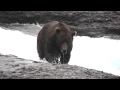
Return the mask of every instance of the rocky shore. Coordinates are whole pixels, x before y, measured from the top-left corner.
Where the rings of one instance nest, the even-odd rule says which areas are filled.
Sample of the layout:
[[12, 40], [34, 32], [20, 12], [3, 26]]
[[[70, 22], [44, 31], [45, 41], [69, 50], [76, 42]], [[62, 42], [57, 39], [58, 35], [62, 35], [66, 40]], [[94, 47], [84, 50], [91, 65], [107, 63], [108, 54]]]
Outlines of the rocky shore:
[[[44, 24], [50, 21], [56, 20], [58, 21], [62, 21], [70, 25], [72, 29], [77, 31], [80, 36], [100, 37], [104, 36], [108, 36], [111, 38], [116, 39], [120, 39], [120, 12], [118, 11], [0, 11], [0, 26], [3, 26], [8, 28], [9, 24], [14, 23], [35, 23]], [[94, 69], [89, 69], [82, 67], [75, 66], [69, 65], [54, 65], [47, 63], [42, 63], [29, 60], [22, 59], [12, 55], [4, 55], [0, 54], [0, 79], [120, 79], [120, 76], [118, 76], [106, 73], [102, 71], [92, 70]], [[33, 33], [33, 31], [30, 32]]]
[[12, 55], [0, 55], [0, 79], [120, 79], [120, 77], [119, 76], [111, 75], [113, 74], [104, 73], [104, 72], [91, 69], [86, 69], [88, 68], [81, 67], [70, 65], [54, 65], [47, 63], [42, 63], [29, 60], [27, 60], [20, 58], [17, 57]]
[[77, 34], [83, 36], [97, 37], [101, 37], [105, 35], [107, 35], [109, 36], [114, 34], [115, 35], [110, 38], [114, 38], [117, 39], [120, 33], [120, 11], [0, 11], [0, 22], [3, 23], [36, 23], [43, 24], [48, 22], [53, 21], [55, 20], [64, 22], [70, 25], [72, 29], [77, 31], [79, 33]]

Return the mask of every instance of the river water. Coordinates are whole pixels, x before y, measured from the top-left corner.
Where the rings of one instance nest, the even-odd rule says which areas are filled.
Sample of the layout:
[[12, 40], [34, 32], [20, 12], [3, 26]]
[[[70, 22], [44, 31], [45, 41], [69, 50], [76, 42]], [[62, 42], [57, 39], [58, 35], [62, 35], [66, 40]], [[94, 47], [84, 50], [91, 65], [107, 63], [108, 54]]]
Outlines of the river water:
[[[69, 64], [71, 65], [75, 65], [85, 67], [90, 69], [94, 69], [110, 73], [115, 75], [119, 75], [120, 77], [120, 40], [116, 40], [105, 38], [92, 38], [85, 36], [77, 36], [75, 37], [74, 38], [73, 45], [73, 49], [71, 53], [71, 58]], [[10, 29], [7, 29], [7, 30], [0, 27], [0, 53], [4, 55], [6, 55], [11, 54], [19, 57], [20, 58], [28, 59], [38, 61], [40, 61], [37, 52], [37, 47], [36, 49], [37, 43], [37, 37], [35, 36], [29, 35], [21, 32], [17, 30], [14, 31]]]

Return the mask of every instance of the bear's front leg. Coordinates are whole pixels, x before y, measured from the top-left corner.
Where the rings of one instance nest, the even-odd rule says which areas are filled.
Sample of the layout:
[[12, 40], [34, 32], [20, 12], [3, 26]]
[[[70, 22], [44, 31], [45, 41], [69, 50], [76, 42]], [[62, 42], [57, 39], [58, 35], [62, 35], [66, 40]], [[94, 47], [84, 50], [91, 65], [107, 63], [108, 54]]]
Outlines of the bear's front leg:
[[60, 60], [61, 64], [68, 64], [70, 57], [70, 53], [66, 53], [68, 54], [63, 55], [65, 54], [61, 54], [61, 56]]
[[54, 59], [53, 55], [48, 51], [45, 51], [45, 59], [50, 63], [52, 63]]
[[49, 42], [52, 40], [48, 40], [45, 46], [44, 51], [45, 52], [44, 55], [46, 60], [50, 63], [55, 64], [59, 64], [60, 63], [58, 59], [59, 56], [58, 51], [55, 50], [55, 47], [53, 47], [54, 45]]
[[50, 63], [55, 64], [59, 64], [59, 62], [58, 58], [55, 57], [54, 53], [53, 53], [49, 51], [45, 51], [45, 59]]

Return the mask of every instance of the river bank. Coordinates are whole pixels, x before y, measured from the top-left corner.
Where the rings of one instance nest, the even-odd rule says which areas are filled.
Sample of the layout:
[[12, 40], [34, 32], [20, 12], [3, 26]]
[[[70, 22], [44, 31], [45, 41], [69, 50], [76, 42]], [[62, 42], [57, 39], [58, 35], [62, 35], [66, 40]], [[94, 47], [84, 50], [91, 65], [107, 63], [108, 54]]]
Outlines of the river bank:
[[[115, 11], [53, 11], [55, 12], [51, 11], [0, 11], [0, 26], [5, 29], [16, 30], [23, 32], [23, 33], [31, 35], [36, 36], [39, 31], [42, 28], [38, 25], [37, 27], [33, 25], [29, 25], [30, 24], [34, 24], [32, 23], [43, 25], [48, 22], [51, 21], [55, 20], [62, 21], [70, 25], [72, 29], [77, 31], [79, 36], [80, 36], [99, 37], [108, 36], [108, 38], [116, 39], [120, 39], [120, 15], [119, 11], [113, 12]], [[0, 54], [0, 78], [3, 79], [55, 79], [82, 79], [120, 79], [120, 77], [115, 75], [109, 74], [102, 71], [95, 70], [77, 66], [73, 65], [52, 65], [48, 63], [45, 63], [37, 62], [21, 58], [18, 57], [13, 55], [4, 55]], [[28, 26], [26, 25], [19, 25], [21, 24], [25, 24], [28, 23]], [[14, 24], [12, 23], [18, 23], [18, 25]]]

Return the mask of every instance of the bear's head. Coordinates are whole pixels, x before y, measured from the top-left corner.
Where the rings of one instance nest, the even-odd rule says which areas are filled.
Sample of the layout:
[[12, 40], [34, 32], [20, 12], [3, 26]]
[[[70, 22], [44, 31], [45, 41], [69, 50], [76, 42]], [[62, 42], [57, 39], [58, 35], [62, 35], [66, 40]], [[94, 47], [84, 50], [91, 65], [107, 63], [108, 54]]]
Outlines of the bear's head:
[[65, 27], [57, 27], [55, 28], [56, 36], [56, 43], [59, 48], [60, 52], [63, 54], [67, 54], [68, 51], [69, 53], [72, 49], [73, 37], [74, 36], [78, 35], [77, 34], [77, 32], [75, 31], [71, 31], [69, 28]]

